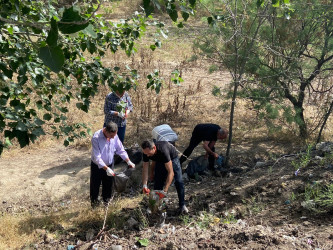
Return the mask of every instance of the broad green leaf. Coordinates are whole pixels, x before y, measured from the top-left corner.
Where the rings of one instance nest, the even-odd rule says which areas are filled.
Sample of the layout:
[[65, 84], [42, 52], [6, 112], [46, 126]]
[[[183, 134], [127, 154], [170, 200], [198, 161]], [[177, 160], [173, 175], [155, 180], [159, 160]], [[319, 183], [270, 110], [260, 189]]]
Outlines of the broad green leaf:
[[189, 0], [190, 5], [191, 5], [193, 8], [196, 2], [196, 0]]
[[45, 122], [42, 120], [38, 118], [35, 118], [34, 121], [36, 125], [40, 126], [44, 124]]
[[190, 16], [188, 12], [184, 12], [184, 11], [181, 13], [184, 20], [185, 20], [186, 22], [189, 17]]
[[80, 16], [79, 12], [72, 7], [67, 9], [66, 9], [63, 14], [62, 20], [58, 23], [58, 27], [61, 32], [65, 34], [70, 34], [75, 33], [86, 28], [89, 24], [89, 22], [82, 17]]
[[39, 56], [42, 60], [44, 64], [50, 68], [50, 69], [56, 73], [58, 73], [61, 69], [64, 64], [64, 55], [62, 50], [59, 46], [53, 47], [45, 46], [47, 47], [44, 47], [40, 48], [39, 52]]
[[48, 113], [47, 113], [43, 115], [43, 119], [48, 121], [52, 119], [52, 115]]
[[176, 9], [168, 9], [167, 11], [169, 15], [172, 20], [172, 21], [176, 22], [178, 18], [178, 14]]
[[140, 246], [147, 247], [149, 243], [149, 240], [145, 238], [143, 239], [139, 239], [138, 242], [140, 245]]
[[93, 38], [97, 38], [97, 35], [95, 31], [94, 30], [94, 26], [91, 24], [89, 24], [82, 32], [87, 35]]
[[153, 12], [154, 11], [154, 7], [151, 5], [151, 1], [149, 0], [143, 0], [143, 5], [146, 17], [150, 16]]
[[32, 131], [32, 134], [38, 137], [42, 135], [46, 135], [45, 134], [44, 130], [40, 127], [36, 128]]
[[150, 49], [153, 51], [155, 51], [156, 47], [155, 45], [150, 45]]
[[17, 130], [22, 131], [27, 131], [27, 127], [22, 121], [18, 121], [16, 128]]
[[29, 139], [27, 131], [21, 131], [15, 130], [14, 132], [13, 130], [13, 134], [18, 140], [21, 148], [22, 148], [28, 145], [29, 145]]
[[47, 44], [52, 47], [53, 47], [57, 46], [58, 36], [58, 28], [56, 20], [53, 17], [51, 20], [51, 28], [48, 34], [48, 36], [46, 40]]

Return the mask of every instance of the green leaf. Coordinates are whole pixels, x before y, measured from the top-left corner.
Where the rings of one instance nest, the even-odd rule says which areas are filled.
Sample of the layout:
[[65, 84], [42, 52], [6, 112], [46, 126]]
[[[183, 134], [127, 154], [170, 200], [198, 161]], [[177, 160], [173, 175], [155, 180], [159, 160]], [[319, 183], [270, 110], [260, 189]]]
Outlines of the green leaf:
[[183, 28], [184, 27], [182, 22], [181, 22], [177, 24], [178, 29], [179, 28]]
[[264, 3], [264, 0], [257, 0], [257, 7], [262, 7]]
[[50, 69], [56, 73], [58, 73], [61, 69], [64, 64], [64, 55], [62, 50], [59, 46], [53, 47], [45, 46], [47, 47], [41, 47], [39, 51], [39, 56], [42, 60], [44, 64], [50, 68]]
[[208, 24], [212, 24], [213, 20], [213, 17], [208, 17], [207, 20]]
[[138, 240], [138, 243], [141, 245], [139, 246], [147, 247], [149, 243], [149, 240], [145, 238], [143, 239]]
[[89, 22], [84, 19], [84, 18], [80, 16], [79, 12], [76, 10], [74, 10], [73, 5], [72, 7], [65, 10], [62, 18], [58, 25], [59, 30], [64, 34], [70, 34], [75, 33], [86, 28], [89, 24]]
[[190, 5], [193, 7], [195, 6], [196, 0], [189, 0]]
[[25, 147], [25, 146], [29, 145], [29, 139], [27, 131], [20, 131], [17, 130], [13, 131], [14, 138], [15, 136], [18, 140], [21, 148]]
[[144, 0], [143, 3], [143, 5], [146, 16], [147, 17], [153, 13], [154, 9], [155, 8], [151, 5], [150, 0]]
[[52, 116], [51, 114], [47, 113], [43, 115], [43, 119], [48, 121], [51, 120]]
[[95, 31], [94, 30], [94, 26], [91, 24], [89, 24], [82, 32], [87, 35], [93, 38], [97, 38], [97, 35]]
[[53, 17], [51, 20], [51, 28], [48, 34], [48, 36], [46, 40], [47, 44], [52, 47], [53, 47], [57, 46], [58, 34], [58, 28], [56, 20]]
[[17, 130], [22, 131], [27, 131], [27, 127], [22, 121], [18, 121], [16, 128]]
[[64, 141], [64, 146], [66, 146], [66, 148], [69, 144], [69, 142], [66, 138]]
[[38, 137], [42, 135], [46, 135], [45, 134], [44, 130], [40, 127], [36, 128], [32, 131], [32, 134]]
[[150, 48], [153, 52], [156, 48], [156, 46], [154, 45], [150, 45]]
[[186, 22], [189, 17], [190, 16], [188, 12], [184, 12], [183, 10], [182, 15], [183, 18]]
[[272, 0], [272, 6], [275, 7], [279, 7], [280, 5], [280, 0]]
[[35, 118], [34, 121], [35, 124], [39, 126], [43, 125], [45, 122], [42, 120], [38, 118]]
[[176, 22], [178, 18], [178, 14], [176, 9], [168, 9], [167, 11], [169, 15], [172, 20], [172, 21]]

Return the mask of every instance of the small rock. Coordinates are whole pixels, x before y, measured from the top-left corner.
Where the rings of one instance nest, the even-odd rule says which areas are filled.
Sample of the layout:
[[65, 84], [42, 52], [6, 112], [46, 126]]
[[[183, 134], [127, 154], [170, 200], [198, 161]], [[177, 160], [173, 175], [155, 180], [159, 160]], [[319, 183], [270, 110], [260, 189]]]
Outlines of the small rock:
[[192, 243], [189, 245], [188, 244], [188, 249], [197, 249], [198, 248], [197, 244], [195, 244], [194, 242]]
[[122, 246], [120, 245], [111, 245], [111, 250], [122, 250]]
[[256, 167], [261, 167], [265, 165], [267, 163], [263, 162], [257, 161], [259, 162], [256, 162], [255, 167], [258, 168]]
[[126, 222], [126, 226], [129, 228], [133, 228], [139, 224], [137, 220], [136, 220], [132, 217]]

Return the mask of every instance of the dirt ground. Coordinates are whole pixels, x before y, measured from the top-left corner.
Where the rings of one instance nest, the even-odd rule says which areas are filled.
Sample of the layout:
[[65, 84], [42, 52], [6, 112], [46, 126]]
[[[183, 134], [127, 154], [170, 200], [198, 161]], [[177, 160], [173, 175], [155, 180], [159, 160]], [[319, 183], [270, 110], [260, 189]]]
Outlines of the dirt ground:
[[[291, 198], [293, 193], [301, 192], [304, 183], [324, 180], [333, 181], [333, 170], [325, 165], [321, 166], [315, 161], [297, 176], [294, 175], [294, 168], [291, 164], [295, 157], [284, 157], [273, 160], [262, 159], [262, 164], [249, 156], [243, 155], [232, 161], [232, 170], [225, 173], [224, 177], [204, 176], [202, 181], [189, 180], [186, 184], [186, 201], [190, 212], [188, 216], [177, 216], [177, 201], [175, 189], [171, 188], [166, 204], [167, 217], [163, 223], [152, 216], [143, 228], [137, 218], [133, 218], [133, 208], [124, 208], [123, 216], [127, 222], [122, 230], [107, 227], [100, 240], [93, 238], [87, 239], [86, 233], [78, 232], [70, 237], [65, 233], [56, 239], [50, 240], [44, 235], [34, 248], [41, 249], [66, 249], [70, 244], [80, 249], [91, 249], [94, 244], [99, 249], [137, 249], [139, 239], [148, 239], [147, 249], [306, 249], [333, 249], [333, 221], [332, 213], [314, 214], [303, 207], [298, 201]], [[75, 206], [74, 200], [79, 201], [88, 206], [89, 200], [90, 149], [66, 148], [60, 145], [38, 150], [30, 150], [15, 157], [5, 157], [1, 159], [0, 184], [0, 208], [2, 213], [17, 213], [25, 211], [41, 211], [46, 213], [59, 207]], [[135, 185], [130, 187], [122, 196], [138, 196], [139, 188]], [[139, 163], [135, 171], [140, 175], [141, 167]], [[146, 210], [146, 203], [141, 203], [142, 212]], [[131, 226], [127, 225], [131, 219], [135, 222]], [[198, 148], [195, 154], [202, 152]], [[94, 237], [98, 230], [94, 229]], [[119, 164], [118, 169], [124, 167]]]

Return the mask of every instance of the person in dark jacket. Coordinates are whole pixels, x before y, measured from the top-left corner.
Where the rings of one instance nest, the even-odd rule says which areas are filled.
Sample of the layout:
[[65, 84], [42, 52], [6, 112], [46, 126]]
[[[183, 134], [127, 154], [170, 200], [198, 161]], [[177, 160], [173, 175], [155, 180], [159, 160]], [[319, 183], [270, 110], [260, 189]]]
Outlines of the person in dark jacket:
[[215, 151], [215, 144], [218, 139], [223, 140], [228, 137], [228, 130], [222, 128], [218, 125], [214, 124], [199, 124], [195, 126], [195, 127], [192, 133], [192, 137], [191, 137], [189, 145], [185, 150], [182, 155], [180, 159], [180, 164], [186, 161], [191, 154], [193, 152], [194, 148], [198, 146], [200, 142], [203, 142], [203, 147], [206, 152], [206, 156], [208, 156], [209, 165], [208, 166], [209, 170], [214, 170], [214, 162], [219, 156]]

